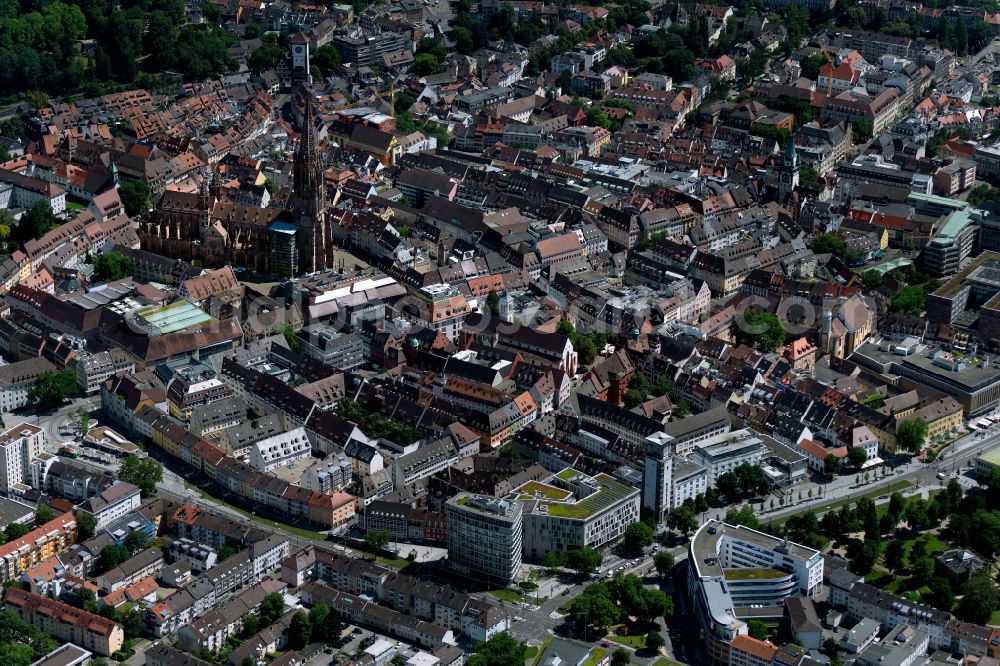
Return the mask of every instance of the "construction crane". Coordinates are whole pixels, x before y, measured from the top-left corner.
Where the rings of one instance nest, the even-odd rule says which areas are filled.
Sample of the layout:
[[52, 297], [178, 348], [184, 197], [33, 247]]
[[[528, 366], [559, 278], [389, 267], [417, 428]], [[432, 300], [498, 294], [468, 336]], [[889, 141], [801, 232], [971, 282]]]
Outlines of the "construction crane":
[[827, 90], [826, 94], [828, 97], [832, 96], [832, 87], [834, 67], [834, 59], [828, 51], [825, 42], [821, 46], [821, 54], [828, 62], [824, 64], [829, 64], [831, 69], [830, 76], [828, 76]]
[[[389, 95], [389, 105], [390, 115], [395, 117], [395, 96], [398, 89], [394, 84], [390, 87], [376, 92], [375, 97], [376, 102], [382, 99], [387, 92]], [[372, 106], [374, 102], [367, 100], [360, 100], [337, 108], [336, 111], [341, 111], [363, 106]]]

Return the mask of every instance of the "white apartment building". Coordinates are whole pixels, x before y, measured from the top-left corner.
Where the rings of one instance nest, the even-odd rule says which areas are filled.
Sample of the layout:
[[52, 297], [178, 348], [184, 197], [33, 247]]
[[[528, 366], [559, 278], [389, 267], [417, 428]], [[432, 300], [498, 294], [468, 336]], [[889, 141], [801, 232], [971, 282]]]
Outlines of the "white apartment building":
[[311, 456], [312, 448], [304, 427], [298, 427], [293, 429], [259, 441], [250, 448], [249, 464], [254, 468], [263, 472], [267, 472], [281, 466], [287, 465], [297, 460]]
[[141, 503], [141, 496], [140, 489], [132, 484], [117, 480], [115, 483], [97, 495], [79, 505], [79, 509], [94, 516], [97, 529], [104, 528], [139, 508]]
[[0, 490], [9, 495], [16, 485], [23, 483], [31, 478], [31, 462], [42, 453], [45, 438], [43, 430], [36, 426], [25, 423], [21, 423], [3, 433], [0, 437], [0, 485]]
[[447, 523], [448, 557], [449, 566], [460, 575], [475, 579], [506, 584], [513, 580], [520, 568], [522, 557], [522, 504], [517, 501], [467, 493], [460, 493], [446, 503]]
[[699, 464], [684, 460], [679, 460], [674, 463], [673, 469], [672, 488], [670, 499], [670, 508], [675, 509], [681, 506], [688, 499], [694, 500], [698, 495], [705, 493], [708, 486], [708, 474], [706, 469]]
[[706, 469], [708, 474], [707, 484], [714, 486], [722, 474], [733, 470], [745, 463], [756, 466], [760, 464], [766, 449], [761, 439], [747, 429], [741, 429], [712, 437], [696, 445], [691, 458]]
[[599, 548], [621, 537], [628, 525], [639, 521], [640, 497], [638, 489], [623, 484], [606, 474], [599, 474], [593, 477], [568, 467], [544, 481], [531, 481], [514, 490], [510, 498], [523, 504], [523, 552], [527, 557], [540, 558], [548, 551], [564, 552], [584, 547]]
[[260, 581], [264, 575], [278, 570], [282, 560], [290, 554], [290, 545], [287, 538], [277, 535], [273, 535], [264, 540], [256, 542], [251, 545], [249, 551], [249, 558], [251, 562], [253, 581]]

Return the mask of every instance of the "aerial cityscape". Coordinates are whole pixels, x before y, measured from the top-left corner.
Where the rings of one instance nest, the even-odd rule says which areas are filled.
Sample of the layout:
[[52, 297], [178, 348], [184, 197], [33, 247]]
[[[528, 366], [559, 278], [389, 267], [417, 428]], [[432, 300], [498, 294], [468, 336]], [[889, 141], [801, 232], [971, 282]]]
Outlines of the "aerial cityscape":
[[995, 0], [765, 0], [701, 3], [672, 0], [329, 0], [0, 0], [0, 662], [22, 666], [1000, 666], [1000, 4]]

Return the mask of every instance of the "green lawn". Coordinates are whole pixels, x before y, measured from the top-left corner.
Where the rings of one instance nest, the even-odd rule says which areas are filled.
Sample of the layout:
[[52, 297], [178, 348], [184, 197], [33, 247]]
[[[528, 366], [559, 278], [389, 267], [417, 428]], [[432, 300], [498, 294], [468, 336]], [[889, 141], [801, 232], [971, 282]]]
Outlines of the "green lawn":
[[989, 625], [1000, 626], [1000, 609], [997, 609], [992, 615], [989, 621]]
[[613, 634], [609, 634], [604, 639], [632, 649], [639, 649], [645, 646], [645, 635], [639, 635], [621, 636]]
[[[886, 486], [879, 486], [863, 494], [850, 497], [813, 507], [814, 506], [805, 507], [814, 513], [818, 516], [830, 510], [838, 509], [847, 504], [853, 504], [863, 498], [876, 498], [881, 495], [904, 490], [913, 486], [912, 482], [902, 480], [892, 482]], [[769, 524], [778, 525], [784, 524], [791, 516], [797, 514], [791, 514], [772, 521], [768, 521]]]
[[523, 599], [522, 595], [514, 591], [507, 588], [500, 588], [498, 589], [490, 590], [489, 594], [503, 601], [507, 601], [513, 603], [520, 603]]
[[383, 565], [400, 570], [404, 569], [412, 563], [408, 560], [403, 558], [394, 557], [396, 558], [378, 557], [377, 562]]
[[534, 646], [528, 645], [525, 650], [525, 658], [526, 660], [535, 658], [539, 652], [539, 648]]

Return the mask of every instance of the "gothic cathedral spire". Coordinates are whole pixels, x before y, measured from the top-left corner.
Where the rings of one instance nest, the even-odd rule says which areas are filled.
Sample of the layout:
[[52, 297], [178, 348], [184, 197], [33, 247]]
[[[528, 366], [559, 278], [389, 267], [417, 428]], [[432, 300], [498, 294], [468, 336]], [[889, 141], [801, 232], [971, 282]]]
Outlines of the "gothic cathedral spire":
[[305, 107], [301, 137], [293, 168], [293, 188], [290, 207], [294, 223], [297, 228], [296, 235], [299, 248], [298, 256], [299, 270], [303, 272], [312, 272], [326, 268], [331, 264], [327, 253], [332, 253], [332, 243], [326, 221], [326, 201], [323, 163], [318, 148], [316, 134], [316, 118], [313, 96], [309, 89], [304, 89]]

